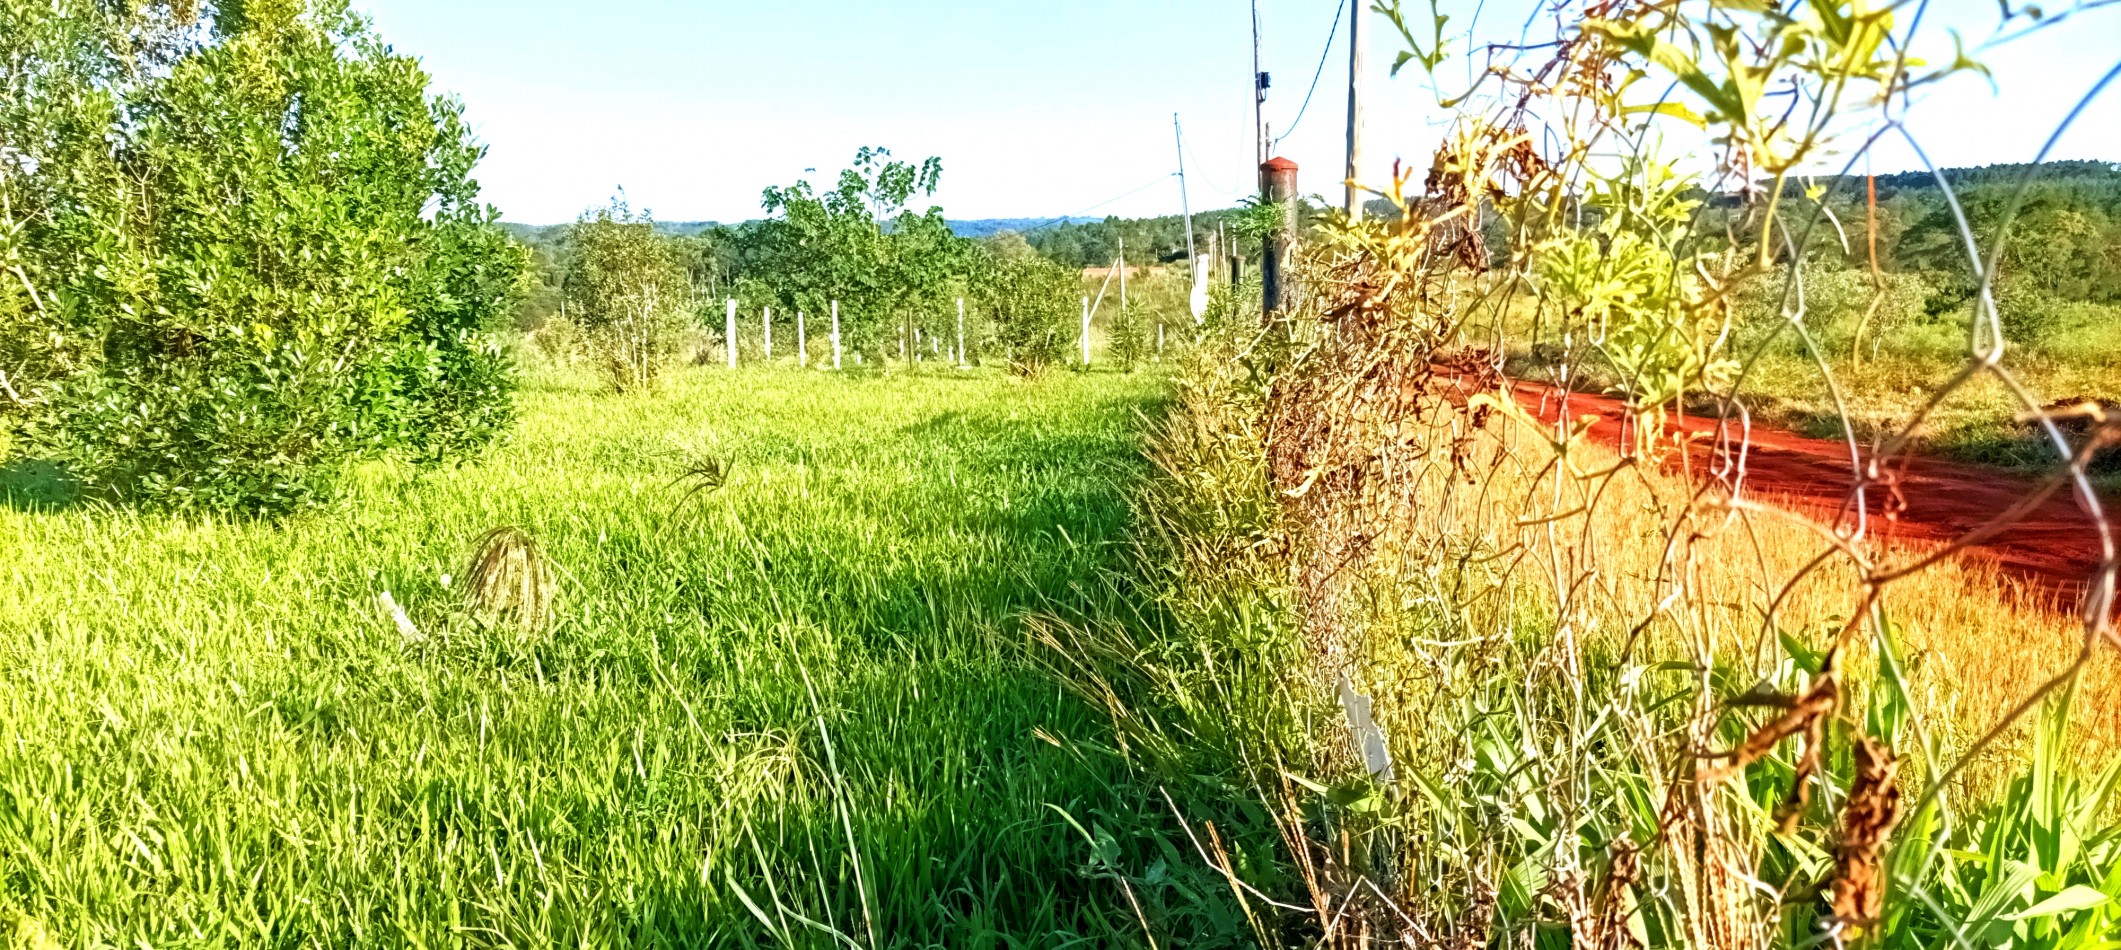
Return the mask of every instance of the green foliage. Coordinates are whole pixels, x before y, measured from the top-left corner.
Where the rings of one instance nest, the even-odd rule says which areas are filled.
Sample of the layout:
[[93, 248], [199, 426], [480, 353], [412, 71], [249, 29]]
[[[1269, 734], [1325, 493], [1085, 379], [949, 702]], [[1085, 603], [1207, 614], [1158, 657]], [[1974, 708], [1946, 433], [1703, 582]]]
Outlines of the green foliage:
[[1243, 246], [1255, 245], [1283, 229], [1287, 212], [1286, 206], [1277, 202], [1270, 202], [1254, 197], [1248, 197], [1241, 200], [1241, 208], [1228, 218], [1227, 229], [1232, 240]]
[[994, 258], [986, 262], [974, 285], [979, 307], [991, 316], [995, 346], [1013, 371], [1021, 375], [1036, 375], [1064, 359], [1078, 332], [1078, 273], [1041, 257]]
[[[1078, 269], [1110, 265], [1119, 255], [1123, 245], [1127, 262], [1143, 265], [1184, 260], [1187, 244], [1185, 220], [1180, 214], [1148, 218], [1130, 219], [1111, 216], [1101, 221], [1085, 222], [1066, 221], [1032, 229], [1022, 234], [1029, 244], [1043, 255], [1063, 265]], [[1196, 237], [1202, 239], [1241, 216], [1240, 211], [1225, 209], [1198, 213], [1192, 216]], [[1205, 254], [1205, 245], [1197, 244], [1197, 248]]]
[[1113, 316], [1107, 326], [1108, 353], [1123, 371], [1132, 372], [1147, 356], [1153, 343], [1151, 336], [1154, 331], [1138, 308], [1129, 305], [1115, 308]]
[[888, 150], [863, 147], [832, 189], [820, 190], [807, 181], [767, 188], [762, 204], [771, 217], [737, 234], [737, 277], [753, 276], [781, 310], [823, 314], [834, 300], [840, 301], [843, 339], [849, 351], [863, 353], [873, 361], [897, 352], [897, 338], [907, 330], [904, 315], [936, 309], [952, 278], [962, 273], [960, 242], [950, 232], [937, 207], [917, 215], [908, 210], [909, 201], [933, 193], [940, 183], [941, 162], [933, 157], [918, 165], [892, 160]]
[[2084, 774], [2071, 759], [2068, 722], [2072, 694], [2068, 690], [2047, 704], [2046, 713], [2034, 729], [2034, 743], [2026, 770], [1939, 840], [1941, 822], [1933, 807], [1915, 815], [1910, 834], [1895, 859], [1915, 899], [1902, 902], [1883, 928], [1877, 946], [1894, 950], [1960, 945], [2047, 949], [2111, 947], [2121, 936], [2121, 830], [2112, 813], [2121, 761], [2093, 774]]
[[1614, 368], [1643, 423], [1639, 430], [1649, 442], [1662, 427], [1663, 413], [1690, 390], [1725, 381], [1736, 368], [1720, 351], [1725, 335], [1712, 310], [1692, 305], [1693, 273], [1699, 259], [1681, 260], [1681, 241], [1697, 204], [1668, 164], [1632, 159], [1610, 177], [1595, 174], [1587, 204], [1598, 211], [1598, 224], [1588, 229], [1563, 229], [1536, 250], [1540, 284], [1578, 324], [1589, 343]]
[[[0, 354], [38, 394], [31, 432], [89, 488], [161, 505], [280, 510], [316, 499], [348, 460], [399, 446], [433, 458], [488, 441], [509, 420], [510, 363], [487, 334], [513, 305], [524, 261], [477, 200], [470, 172], [480, 157], [455, 102], [428, 96], [426, 75], [334, 0], [222, 6], [204, 33], [162, 7], [120, 13], [100, 6], [37, 15], [11, 4], [12, 43], [31, 47], [6, 108], [30, 114], [1, 184], [23, 222], [10, 250], [28, 281], [44, 290], [42, 307], [0, 303], [9, 338], [36, 341]], [[39, 37], [88, 43], [58, 60], [35, 48]], [[73, 89], [65, 98], [39, 96], [48, 88]]]
[[607, 381], [619, 392], [652, 389], [672, 358], [694, 300], [680, 247], [657, 232], [649, 217], [634, 214], [621, 200], [583, 215], [571, 232], [572, 253], [564, 284], [570, 319], [582, 328], [588, 351]]

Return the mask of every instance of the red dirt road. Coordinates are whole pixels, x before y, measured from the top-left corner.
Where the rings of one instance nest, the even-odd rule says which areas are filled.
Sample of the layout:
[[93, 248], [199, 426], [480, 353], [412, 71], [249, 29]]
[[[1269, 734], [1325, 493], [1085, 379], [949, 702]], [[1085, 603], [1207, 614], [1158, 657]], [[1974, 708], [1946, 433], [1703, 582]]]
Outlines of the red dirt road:
[[[1860, 471], [1846, 442], [1811, 438], [1755, 425], [1748, 432], [1734, 419], [1720, 441], [1718, 419], [1686, 417], [1668, 421], [1667, 434], [1689, 439], [1696, 471], [1728, 471], [1730, 460], [1743, 456], [1742, 494], [1773, 502], [1844, 529], [1857, 524], [1854, 497]], [[1884, 460], [1879, 476], [1864, 489], [1870, 539], [1933, 547], [1965, 538], [2044, 488], [2048, 479], [2007, 470], [1900, 454]], [[2078, 498], [2073, 483], [2065, 483], [2014, 523], [1965, 547], [1965, 553], [1992, 560], [2050, 590], [2079, 594], [2100, 568], [2105, 550], [2096, 520]], [[1525, 410], [1551, 426], [1563, 418], [1597, 417], [1591, 436], [1607, 445], [1620, 445], [1631, 424], [1624, 404], [1610, 397], [1562, 391], [1539, 383], [1514, 382], [1513, 395]], [[2099, 502], [2121, 530], [2121, 496], [2106, 492]]]

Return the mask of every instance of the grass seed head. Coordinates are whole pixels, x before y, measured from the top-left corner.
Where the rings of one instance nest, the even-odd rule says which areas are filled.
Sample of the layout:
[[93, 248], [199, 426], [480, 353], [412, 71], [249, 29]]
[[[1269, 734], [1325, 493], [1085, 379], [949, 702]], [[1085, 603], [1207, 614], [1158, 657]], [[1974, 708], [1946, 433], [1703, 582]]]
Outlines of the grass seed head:
[[1868, 736], [1860, 737], [1854, 747], [1856, 773], [1843, 814], [1842, 836], [1836, 853], [1836, 875], [1832, 887], [1834, 915], [1849, 926], [1867, 926], [1878, 920], [1883, 912], [1885, 879], [1880, 860], [1888, 837], [1900, 818], [1901, 796], [1896, 780], [1899, 762], [1887, 746]]

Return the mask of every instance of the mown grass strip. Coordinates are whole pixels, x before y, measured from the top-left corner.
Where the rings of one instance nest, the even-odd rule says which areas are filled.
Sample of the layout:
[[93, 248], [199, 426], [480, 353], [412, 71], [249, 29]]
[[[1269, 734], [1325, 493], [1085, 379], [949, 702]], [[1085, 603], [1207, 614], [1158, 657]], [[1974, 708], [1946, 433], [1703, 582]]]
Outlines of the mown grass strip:
[[[0, 922], [29, 917], [64, 945], [686, 945], [767, 942], [775, 930], [802, 942], [894, 945], [1107, 936], [1139, 926], [1118, 888], [1084, 875], [1081, 838], [1061, 816], [1124, 813], [1134, 779], [1120, 760], [1033, 738], [1034, 732], [1098, 740], [1111, 723], [1060, 686], [1030, 647], [1018, 619], [1028, 611], [1086, 625], [1115, 611], [1129, 485], [1145, 474], [1137, 429], [1163, 390], [1150, 379], [1097, 374], [1023, 383], [985, 374], [885, 379], [769, 371], [690, 372], [652, 398], [599, 395], [583, 381], [544, 379], [528, 391], [515, 439], [477, 463], [428, 475], [380, 464], [362, 471], [346, 504], [282, 523], [183, 519], [89, 506], [0, 508], [0, 895]], [[551, 626], [540, 634], [482, 621], [464, 603], [461, 575], [479, 536], [497, 525], [519, 525], [540, 543], [558, 579]], [[726, 484], [680, 505], [703, 458], [726, 462]], [[377, 603], [387, 589], [424, 636], [408, 641]]]

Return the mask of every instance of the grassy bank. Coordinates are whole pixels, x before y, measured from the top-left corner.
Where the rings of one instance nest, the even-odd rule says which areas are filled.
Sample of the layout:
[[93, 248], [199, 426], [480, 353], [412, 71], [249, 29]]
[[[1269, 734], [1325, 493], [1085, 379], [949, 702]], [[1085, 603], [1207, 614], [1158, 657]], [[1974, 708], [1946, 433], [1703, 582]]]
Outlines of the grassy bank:
[[[1140, 929], [1120, 890], [1085, 873], [1085, 834], [1149, 798], [1117, 757], [1083, 754], [1110, 733], [1110, 719], [1059, 686], [1019, 623], [1030, 612], [1086, 627], [1124, 608], [1114, 583], [1131, 485], [1145, 474], [1136, 431], [1162, 390], [1146, 377], [1058, 375], [1030, 385], [987, 373], [899, 378], [695, 370], [653, 398], [604, 395], [582, 380], [544, 379], [526, 393], [516, 437], [475, 464], [427, 475], [382, 464], [363, 470], [342, 506], [282, 523], [214, 522], [35, 502], [46, 489], [16, 490], [0, 516], [0, 808], [0, 921], [40, 928], [63, 946], [320, 946], [821, 944], [846, 936], [861, 945], [1061, 943]], [[530, 639], [479, 624], [462, 606], [460, 575], [474, 537], [500, 524], [518, 524], [543, 543], [559, 575], [554, 628]], [[376, 602], [385, 589], [405, 607], [420, 635], [404, 637]], [[694, 493], [685, 472], [726, 462], [727, 485]]]
[[[1493, 402], [1455, 405], [1428, 382], [1429, 359], [1369, 341], [1354, 353], [1299, 323], [1288, 340], [1242, 328], [1212, 341], [1180, 368], [1177, 394], [1150, 444], [1160, 468], [1147, 523], [1173, 576], [1164, 602], [1177, 620], [1166, 637], [1106, 660], [1099, 673], [1148, 706], [1114, 705], [1133, 744], [1177, 763], [1212, 749], [1250, 765], [1253, 809], [1220, 831], [1275, 841], [1277, 859], [1203, 857], [1253, 888], [1263, 945], [1363, 946], [1382, 938], [1438, 946], [1818, 946], [1832, 939], [1848, 878], [1851, 803], [1891, 800], [1879, 858], [1894, 911], [1850, 946], [1946, 946], [1953, 932], [2055, 947], [2061, 934], [2111, 934], [2115, 880], [2115, 657], [2092, 652], [2074, 686], [2019, 717], [2017, 706], [2076, 663], [2085, 629], [2011, 578], [1980, 564], [1947, 561], [1874, 589], [1816, 528], [1768, 503], [1728, 503], [1707, 479], [1627, 461], [1587, 439], [1557, 446], [1546, 428]], [[1872, 541], [1860, 555], [1883, 567], [1912, 563], [1922, 552]], [[1831, 705], [1799, 705], [1825, 682], [1839, 690]]]

